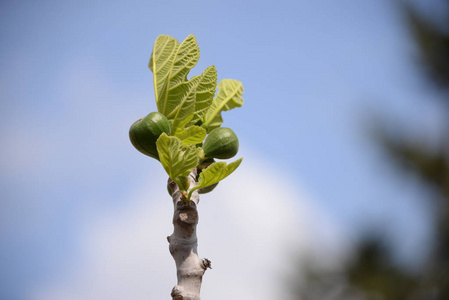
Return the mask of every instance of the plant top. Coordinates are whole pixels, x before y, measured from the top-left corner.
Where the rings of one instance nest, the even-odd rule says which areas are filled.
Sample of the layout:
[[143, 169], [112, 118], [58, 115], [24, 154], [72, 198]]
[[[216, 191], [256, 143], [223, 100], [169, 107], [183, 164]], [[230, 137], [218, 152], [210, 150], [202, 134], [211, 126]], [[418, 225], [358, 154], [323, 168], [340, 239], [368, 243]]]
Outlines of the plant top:
[[[239, 144], [237, 136], [230, 128], [221, 127], [223, 120], [221, 113], [243, 105], [243, 86], [241, 82], [231, 79], [223, 79], [217, 85], [217, 72], [215, 66], [210, 66], [205, 69], [202, 74], [188, 79], [189, 72], [198, 63], [200, 52], [195, 36], [190, 34], [181, 44], [174, 38], [166, 35], [160, 35], [155, 42], [149, 63], [149, 67], [153, 74], [154, 91], [158, 112], [153, 112], [133, 123], [129, 133], [131, 141], [135, 148], [142, 153], [160, 161], [168, 175], [177, 185], [184, 201], [189, 202], [193, 191], [197, 190], [201, 193], [209, 192], [222, 180], [228, 176], [240, 165], [242, 158], [230, 163], [214, 160], [234, 157], [238, 151]], [[197, 175], [193, 186], [188, 177], [195, 168]]]

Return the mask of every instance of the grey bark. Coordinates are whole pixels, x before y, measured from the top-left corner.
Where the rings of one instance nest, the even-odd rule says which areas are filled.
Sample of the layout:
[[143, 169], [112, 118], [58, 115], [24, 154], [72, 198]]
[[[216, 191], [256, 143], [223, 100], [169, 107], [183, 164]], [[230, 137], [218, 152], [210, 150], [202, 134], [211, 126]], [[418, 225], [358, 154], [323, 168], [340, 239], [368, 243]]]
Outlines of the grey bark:
[[[171, 291], [172, 300], [200, 300], [200, 293], [202, 278], [207, 268], [211, 267], [209, 259], [200, 259], [197, 253], [197, 244], [196, 227], [199, 219], [198, 215], [197, 206], [199, 202], [199, 196], [197, 191], [193, 192], [190, 203], [183, 201], [177, 185], [170, 179], [168, 180], [169, 190], [172, 195], [174, 207], [173, 224], [174, 230], [171, 236], [167, 237], [170, 252], [174, 259], [176, 264], [177, 274], [177, 284]], [[193, 172], [189, 175], [189, 179], [192, 185], [196, 183], [194, 180], [197, 172]]]

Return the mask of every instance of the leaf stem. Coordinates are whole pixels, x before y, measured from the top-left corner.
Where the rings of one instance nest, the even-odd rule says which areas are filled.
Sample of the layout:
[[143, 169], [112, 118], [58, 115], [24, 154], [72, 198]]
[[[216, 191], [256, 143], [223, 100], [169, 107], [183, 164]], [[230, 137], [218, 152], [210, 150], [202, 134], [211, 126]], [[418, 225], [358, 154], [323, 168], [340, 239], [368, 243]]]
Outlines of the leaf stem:
[[198, 189], [198, 186], [193, 187], [191, 190], [190, 188], [187, 198], [187, 200], [185, 201], [189, 202], [191, 198], [193, 192]]

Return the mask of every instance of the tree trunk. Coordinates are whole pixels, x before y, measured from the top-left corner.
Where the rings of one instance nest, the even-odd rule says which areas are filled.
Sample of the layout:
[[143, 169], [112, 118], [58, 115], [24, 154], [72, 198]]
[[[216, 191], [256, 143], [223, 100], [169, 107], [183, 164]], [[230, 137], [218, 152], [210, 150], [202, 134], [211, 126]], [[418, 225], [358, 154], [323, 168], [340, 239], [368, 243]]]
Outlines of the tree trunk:
[[[174, 231], [172, 235], [167, 237], [169, 244], [169, 250], [175, 261], [177, 272], [177, 284], [172, 290], [171, 295], [173, 300], [200, 300], [200, 293], [202, 278], [207, 268], [211, 267], [210, 261], [206, 259], [199, 259], [197, 252], [197, 244], [196, 227], [199, 219], [198, 215], [197, 206], [199, 202], [199, 196], [197, 191], [193, 192], [190, 203], [181, 200], [181, 196], [178, 186], [169, 178], [168, 183], [172, 195], [174, 207], [173, 223]], [[189, 179], [192, 185], [195, 183], [196, 170], [189, 175]]]

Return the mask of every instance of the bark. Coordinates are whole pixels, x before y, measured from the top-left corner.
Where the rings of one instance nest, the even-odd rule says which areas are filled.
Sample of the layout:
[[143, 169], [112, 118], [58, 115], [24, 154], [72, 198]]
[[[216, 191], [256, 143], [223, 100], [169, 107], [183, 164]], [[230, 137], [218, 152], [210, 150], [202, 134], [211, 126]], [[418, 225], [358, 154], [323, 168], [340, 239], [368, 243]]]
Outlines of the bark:
[[[199, 258], [197, 252], [197, 244], [196, 227], [199, 219], [198, 215], [197, 206], [199, 202], [199, 197], [197, 191], [192, 194], [191, 201], [187, 203], [181, 199], [181, 195], [177, 186], [170, 178], [168, 184], [173, 198], [174, 210], [173, 221], [174, 231], [172, 235], [167, 237], [169, 244], [169, 250], [175, 261], [177, 272], [177, 284], [172, 290], [171, 295], [173, 300], [200, 300], [200, 293], [202, 278], [207, 268], [211, 267], [209, 260]], [[197, 172], [192, 172], [189, 177], [192, 185], [195, 183], [194, 179]]]

